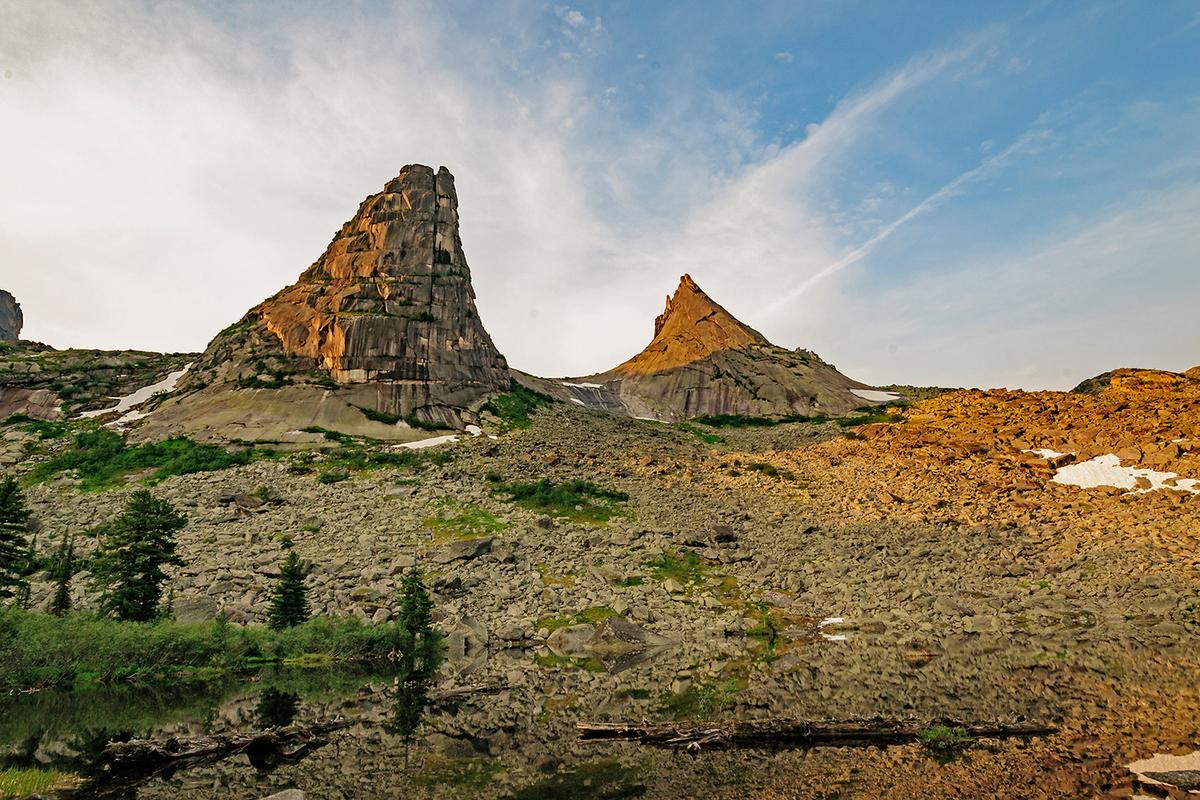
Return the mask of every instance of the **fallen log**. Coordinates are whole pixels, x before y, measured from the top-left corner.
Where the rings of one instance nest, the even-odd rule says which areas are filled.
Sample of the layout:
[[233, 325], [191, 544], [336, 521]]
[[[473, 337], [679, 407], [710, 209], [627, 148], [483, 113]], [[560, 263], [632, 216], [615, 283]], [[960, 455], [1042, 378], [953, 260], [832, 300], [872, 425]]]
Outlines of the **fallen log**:
[[293, 725], [257, 732], [202, 736], [185, 739], [174, 738], [159, 740], [144, 739], [110, 743], [100, 755], [100, 764], [104, 775], [109, 781], [132, 775], [143, 778], [150, 774], [174, 769], [183, 764], [210, 763], [244, 752], [256, 767], [269, 768], [284, 762], [295, 761], [327, 743], [326, 734], [348, 727], [353, 723], [345, 718], [308, 725]]
[[[730, 721], [688, 726], [674, 724], [577, 722], [580, 741], [588, 742], [613, 741], [631, 741], [656, 746], [694, 750], [772, 747], [850, 747], [883, 746], [929, 740], [929, 726], [918, 727], [910, 723], [876, 719], [849, 721], [804, 721], [786, 720]], [[980, 725], [949, 721], [936, 723], [952, 730], [965, 739], [1027, 737], [1047, 735], [1056, 731], [1054, 727], [1037, 723], [1000, 724]]]

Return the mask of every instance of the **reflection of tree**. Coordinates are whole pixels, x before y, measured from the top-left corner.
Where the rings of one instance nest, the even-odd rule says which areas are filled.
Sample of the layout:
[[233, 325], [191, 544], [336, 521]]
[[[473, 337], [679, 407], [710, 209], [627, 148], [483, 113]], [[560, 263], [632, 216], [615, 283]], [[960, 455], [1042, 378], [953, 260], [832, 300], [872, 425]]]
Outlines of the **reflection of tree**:
[[419, 728], [428, 699], [429, 687], [440, 665], [442, 654], [441, 636], [432, 626], [431, 601], [424, 587], [420, 570], [413, 568], [402, 581], [398, 624], [404, 642], [398, 657], [400, 672], [396, 680], [393, 703], [384, 726], [385, 730], [404, 739], [407, 746]]
[[295, 718], [300, 700], [299, 695], [292, 692], [280, 691], [272, 687], [266, 687], [260, 696], [255, 712], [261, 728], [283, 727], [291, 724]]
[[410, 741], [419, 727], [428, 698], [428, 692], [430, 681], [428, 676], [414, 676], [397, 684], [394, 700], [387, 719], [384, 724], [385, 731]]

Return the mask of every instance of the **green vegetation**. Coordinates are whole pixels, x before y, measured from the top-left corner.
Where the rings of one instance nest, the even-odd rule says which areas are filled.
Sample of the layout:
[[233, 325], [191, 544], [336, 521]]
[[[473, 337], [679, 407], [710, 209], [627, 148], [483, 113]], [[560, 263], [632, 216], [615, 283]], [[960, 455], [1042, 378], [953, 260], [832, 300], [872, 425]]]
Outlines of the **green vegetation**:
[[348, 480], [351, 476], [346, 470], [340, 469], [332, 469], [324, 471], [318, 475], [317, 479], [318, 483], [328, 485]]
[[608, 489], [587, 481], [578, 480], [556, 483], [546, 479], [535, 482], [494, 483], [494, 491], [502, 495], [506, 495], [508, 500], [518, 505], [554, 516], [568, 518], [582, 522], [600, 523], [608, 520], [619, 512], [617, 505], [628, 501], [628, 495], [622, 491]]
[[763, 462], [751, 462], [746, 465], [746, 469], [753, 472], [757, 472], [773, 478], [779, 478], [794, 481], [797, 477], [794, 472], [785, 469], [781, 469], [771, 464]]
[[28, 482], [44, 482], [57, 474], [70, 471], [75, 473], [83, 490], [94, 491], [117, 485], [130, 473], [151, 471], [145, 482], [154, 483], [171, 476], [218, 470], [249, 463], [266, 452], [249, 450], [230, 452], [213, 445], [199, 444], [185, 437], [175, 437], [158, 442], [130, 446], [123, 436], [104, 428], [89, 428], [76, 435], [69, 449], [36, 466], [29, 474]]
[[888, 385], [879, 387], [881, 390], [898, 393], [903, 395], [911, 402], [918, 402], [936, 397], [951, 392], [958, 391], [961, 389], [942, 387], [921, 387], [909, 385]]
[[74, 538], [64, 533], [61, 543], [52, 560], [51, 568], [47, 571], [55, 584], [55, 588], [49, 609], [50, 613], [60, 616], [65, 615], [70, 609], [71, 604], [70, 589], [71, 580], [75, 573]]
[[432, 626], [432, 602], [424, 586], [422, 570], [415, 566], [407, 571], [402, 581], [399, 595], [398, 626], [403, 630], [412, 634], [405, 652], [421, 659], [426, 668], [432, 664], [432, 654], [436, 652], [440, 642], [440, 638]]
[[428, 518], [424, 521], [425, 525], [443, 538], [471, 538], [495, 534], [509, 527], [509, 523], [500, 521], [494, 514], [473, 503], [462, 504], [446, 495], [435, 502], [444, 509], [437, 516]]
[[551, 669], [565, 669], [570, 670], [577, 669], [597, 673], [606, 671], [604, 665], [594, 657], [571, 657], [559, 655], [552, 652], [535, 653], [534, 662], [539, 666]]
[[965, 729], [960, 727], [953, 727], [943, 724], [934, 724], [918, 732], [917, 736], [920, 743], [930, 754], [940, 761], [949, 761], [957, 757], [965, 750], [971, 746], [973, 739]]
[[707, 568], [700, 556], [692, 551], [685, 551], [681, 553], [665, 553], [644, 563], [651, 572], [653, 577], [662, 581], [673, 579], [684, 585], [703, 583], [707, 576]]
[[452, 788], [469, 796], [474, 796], [480, 793], [491, 784], [496, 774], [503, 770], [503, 762], [498, 759], [494, 760], [430, 756], [426, 759], [423, 770], [414, 776], [414, 783], [427, 789]]
[[446, 430], [447, 428], [444, 424], [436, 422], [428, 422], [420, 419], [414, 415], [395, 415], [364, 407], [357, 407], [368, 419], [388, 425], [395, 425], [402, 422], [413, 428], [430, 431]]
[[72, 788], [77, 782], [77, 777], [53, 769], [8, 767], [0, 770], [0, 798], [21, 798], [33, 795], [39, 795], [54, 790]]
[[[853, 414], [841, 417], [831, 417], [824, 415], [807, 415], [795, 414], [776, 417], [766, 417], [735, 414], [705, 415], [693, 418], [691, 422], [712, 427], [732, 427], [736, 428], [757, 427], [768, 427], [792, 423], [824, 424], [832, 422], [844, 428], [875, 422], [900, 422], [904, 420], [902, 414], [888, 414], [885, 406], [866, 406], [856, 410]], [[897, 403], [889, 406], [893, 408], [904, 405]]]
[[24, 502], [24, 496], [14, 477], [8, 476], [0, 484], [0, 600], [20, 595], [26, 588], [25, 573], [30, 555], [30, 544], [27, 531], [30, 514]]
[[481, 409], [499, 417], [509, 428], [526, 428], [531, 422], [531, 413], [541, 406], [547, 406], [555, 402], [550, 396], [525, 387], [514, 379], [510, 383], [510, 392], [491, 398]]
[[570, 617], [548, 617], [538, 620], [534, 627], [538, 630], [545, 629], [552, 632], [558, 629], [580, 624], [596, 624], [613, 617], [619, 616], [617, 612], [608, 606], [593, 606], [585, 609]]
[[737, 679], [731, 677], [722, 682], [712, 681], [703, 681], [691, 683], [683, 692], [664, 694], [656, 707], [656, 711], [678, 718], [693, 718], [700, 719], [709, 718], [733, 708], [737, 694], [742, 687]]
[[693, 434], [702, 441], [707, 444], [722, 444], [726, 443], [726, 439], [718, 434], [710, 433], [687, 423], [676, 423], [673, 427], [681, 431]]
[[[342, 433], [314, 426], [302, 430], [311, 433], [320, 433], [328, 440], [338, 443], [340, 447], [322, 450], [323, 460], [329, 471], [365, 471], [386, 468], [420, 469], [428, 465], [444, 465], [453, 460], [453, 455], [443, 450], [384, 449], [377, 440], [359, 439]], [[296, 475], [312, 470], [316, 457], [310, 453], [292, 459], [288, 469]]]
[[14, 414], [5, 419], [1, 424], [7, 426], [20, 425], [21, 429], [36, 434], [43, 440], [64, 438], [70, 431], [70, 427], [67, 423], [51, 421], [37, 420], [24, 414]]
[[101, 592], [100, 605], [102, 613], [120, 620], [142, 622], [150, 621], [158, 616], [166, 565], [182, 566], [184, 562], [175, 553], [175, 533], [187, 525], [187, 517], [175, 511], [169, 502], [155, 498], [148, 490], [134, 491], [119, 516], [97, 529], [99, 540], [97, 551], [90, 562], [93, 584]]
[[[62, 617], [11, 609], [0, 613], [0, 662], [6, 665], [0, 676], [0, 688], [11, 689], [57, 686], [76, 688], [112, 683], [171, 684], [191, 680], [206, 680], [233, 671], [279, 663], [314, 664], [336, 662], [391, 663], [395, 653], [411, 653], [413, 639], [401, 625], [368, 625], [352, 617], [316, 617], [298, 626], [276, 631], [266, 627], [232, 625], [222, 618], [204, 623], [183, 623], [167, 620], [144, 623], [123, 622], [78, 612]], [[429, 652], [435, 652], [441, 643], [431, 631]]]
[[269, 625], [273, 630], [280, 630], [302, 624], [309, 619], [310, 611], [305, 589], [306, 571], [296, 550], [291, 550], [282, 566], [280, 579], [274, 587], [268, 615]]
[[636, 771], [625, 766], [617, 759], [605, 759], [574, 765], [519, 789], [508, 796], [506, 800], [626, 800], [643, 796], [646, 792], [646, 786], [636, 781]]

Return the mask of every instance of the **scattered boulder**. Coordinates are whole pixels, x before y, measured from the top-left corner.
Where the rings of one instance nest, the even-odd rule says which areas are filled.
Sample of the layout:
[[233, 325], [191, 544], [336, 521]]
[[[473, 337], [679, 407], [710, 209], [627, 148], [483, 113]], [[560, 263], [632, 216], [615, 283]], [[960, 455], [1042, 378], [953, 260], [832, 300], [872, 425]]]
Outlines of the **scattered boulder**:
[[432, 554], [431, 559], [437, 564], [446, 564], [460, 560], [470, 560], [490, 552], [494, 541], [492, 537], [469, 539], [455, 541]]

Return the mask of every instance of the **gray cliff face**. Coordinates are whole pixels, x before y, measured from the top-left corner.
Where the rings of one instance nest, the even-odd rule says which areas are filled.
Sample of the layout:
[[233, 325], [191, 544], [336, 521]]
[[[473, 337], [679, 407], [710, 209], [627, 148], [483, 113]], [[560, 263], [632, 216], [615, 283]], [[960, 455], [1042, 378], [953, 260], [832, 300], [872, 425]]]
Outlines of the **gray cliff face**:
[[23, 314], [19, 304], [11, 293], [0, 289], [0, 341], [17, 341], [23, 326]]

